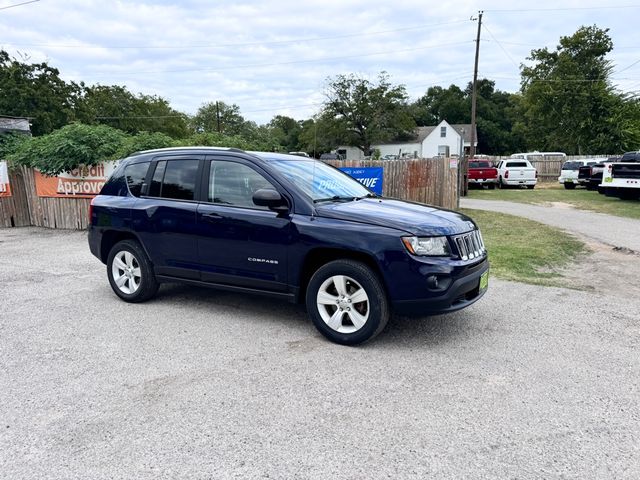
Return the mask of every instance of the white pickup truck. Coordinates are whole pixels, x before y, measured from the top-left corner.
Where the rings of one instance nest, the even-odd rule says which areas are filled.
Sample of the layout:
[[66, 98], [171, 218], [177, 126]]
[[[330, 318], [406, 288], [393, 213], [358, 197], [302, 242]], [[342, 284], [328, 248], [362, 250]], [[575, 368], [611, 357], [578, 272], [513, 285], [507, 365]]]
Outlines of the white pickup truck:
[[518, 186], [525, 185], [528, 189], [533, 189], [537, 182], [537, 171], [528, 160], [515, 158], [513, 159], [509, 159], [501, 160], [497, 166], [498, 172], [498, 187], [501, 188], [509, 186]]
[[627, 200], [640, 198], [640, 152], [626, 152], [620, 161], [615, 163], [605, 163], [602, 178], [602, 183], [598, 186], [604, 190], [605, 195], [619, 198]]

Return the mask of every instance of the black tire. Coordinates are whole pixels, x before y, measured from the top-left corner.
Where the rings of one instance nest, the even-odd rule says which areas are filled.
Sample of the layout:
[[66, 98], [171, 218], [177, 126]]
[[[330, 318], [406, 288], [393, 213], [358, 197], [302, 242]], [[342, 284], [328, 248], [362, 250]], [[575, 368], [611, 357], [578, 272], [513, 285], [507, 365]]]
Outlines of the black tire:
[[535, 188], [535, 185], [527, 185], [527, 187], [526, 185], [527, 189], [531, 189], [531, 190]]
[[[107, 275], [111, 286], [116, 295], [127, 302], [134, 303], [143, 302], [153, 297], [157, 292], [159, 285], [155, 277], [152, 264], [139, 243], [133, 240], [124, 240], [115, 244], [110, 251], [107, 261]], [[124, 291], [118, 286], [114, 277], [114, 263], [121, 253], [126, 255], [125, 251], [134, 256], [130, 266], [139, 270], [140, 274], [137, 288], [131, 294]], [[122, 287], [130, 290], [132, 279], [128, 279]], [[117, 269], [121, 271], [126, 275], [123, 269]]]
[[502, 178], [501, 175], [498, 179], [497, 188], [504, 188], [504, 186], [502, 182]]
[[[368, 341], [376, 336], [385, 328], [390, 316], [389, 306], [384, 286], [376, 273], [369, 267], [363, 263], [346, 259], [329, 262], [318, 269], [311, 278], [306, 291], [306, 305], [309, 316], [318, 330], [327, 338], [333, 342], [344, 345], [356, 345]], [[369, 298], [366, 307], [367, 318], [363, 326], [352, 332], [341, 332], [329, 326], [327, 322], [323, 319], [323, 315], [328, 316], [338, 315], [340, 328], [356, 328], [355, 324], [350, 321], [350, 313], [338, 313], [339, 307], [328, 304], [320, 308], [325, 308], [324, 313], [320, 312], [317, 299], [319, 291], [323, 285], [335, 276], [344, 276], [349, 277], [345, 283], [347, 289], [354, 293], [360, 286]], [[352, 304], [355, 311], [355, 305], [359, 305], [358, 309], [365, 306], [357, 302]], [[363, 310], [356, 312], [364, 316]], [[336, 288], [336, 298], [339, 298], [338, 293]]]
[[614, 187], [605, 187], [604, 189], [604, 193], [606, 197], [619, 197], [618, 189]]
[[576, 185], [573, 183], [564, 183], [564, 188], [568, 190], [572, 190], [576, 188]]
[[604, 195], [605, 193], [605, 188], [600, 186], [597, 186], [596, 189], [598, 193]]
[[488, 185], [488, 189], [490, 190], [494, 190], [496, 186], [496, 184], [494, 183], [489, 183]]

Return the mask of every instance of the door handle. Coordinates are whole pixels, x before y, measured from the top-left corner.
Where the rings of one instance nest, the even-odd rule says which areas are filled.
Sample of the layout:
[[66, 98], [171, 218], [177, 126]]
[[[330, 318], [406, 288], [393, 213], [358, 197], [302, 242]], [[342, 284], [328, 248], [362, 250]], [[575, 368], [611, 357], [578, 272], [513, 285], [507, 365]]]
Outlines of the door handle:
[[222, 219], [223, 219], [223, 217], [217, 213], [211, 212], [210, 213], [206, 213], [202, 214], [203, 221], [207, 222], [214, 223]]

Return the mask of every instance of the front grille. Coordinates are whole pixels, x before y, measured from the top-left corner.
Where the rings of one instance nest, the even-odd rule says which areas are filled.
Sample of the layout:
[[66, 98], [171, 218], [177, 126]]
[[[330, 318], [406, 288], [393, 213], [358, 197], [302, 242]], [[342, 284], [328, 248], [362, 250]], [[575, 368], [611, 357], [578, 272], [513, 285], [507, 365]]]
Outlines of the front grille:
[[468, 260], [481, 257], [487, 252], [481, 234], [479, 230], [474, 230], [474, 231], [453, 237], [454, 242], [458, 250], [461, 260]]

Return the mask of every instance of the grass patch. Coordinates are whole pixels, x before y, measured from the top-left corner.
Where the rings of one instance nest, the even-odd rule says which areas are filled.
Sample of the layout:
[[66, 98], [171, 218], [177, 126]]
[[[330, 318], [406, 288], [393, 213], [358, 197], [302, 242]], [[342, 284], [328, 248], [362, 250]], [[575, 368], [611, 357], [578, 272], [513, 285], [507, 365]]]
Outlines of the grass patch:
[[559, 184], [541, 184], [533, 190], [515, 188], [494, 190], [474, 189], [469, 189], [468, 199], [499, 200], [543, 205], [550, 202], [560, 202], [569, 204], [579, 209], [587, 210], [629, 218], [640, 219], [640, 201], [634, 200], [622, 200], [605, 196], [593, 191], [589, 191], [582, 187], [578, 187], [573, 190], [567, 190]]
[[515, 216], [487, 211], [463, 209], [462, 212], [475, 220], [480, 228], [490, 257], [491, 267], [491, 275], [503, 279], [538, 285], [562, 286], [562, 268], [574, 262], [577, 257], [587, 252], [585, 244], [573, 237], [559, 230], [534, 221]]

